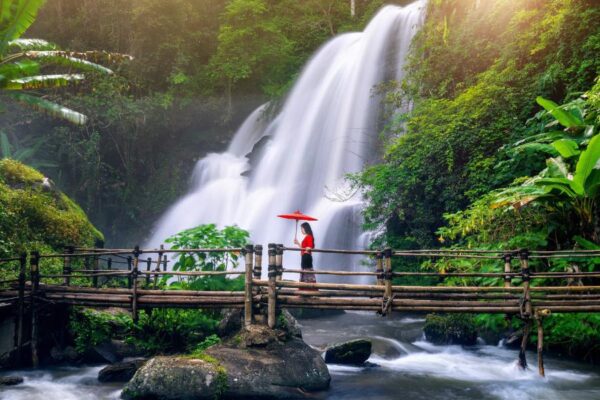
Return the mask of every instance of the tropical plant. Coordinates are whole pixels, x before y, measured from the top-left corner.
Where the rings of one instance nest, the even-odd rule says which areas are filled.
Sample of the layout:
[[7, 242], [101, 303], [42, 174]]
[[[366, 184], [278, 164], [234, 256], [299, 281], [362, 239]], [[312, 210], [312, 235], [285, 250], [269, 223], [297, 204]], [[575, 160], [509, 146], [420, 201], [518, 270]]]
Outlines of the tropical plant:
[[[598, 218], [598, 196], [600, 188], [600, 136], [596, 135], [598, 129], [595, 125], [597, 113], [594, 107], [587, 107], [585, 100], [579, 99], [562, 106], [538, 96], [537, 101], [554, 120], [545, 126], [551, 130], [521, 141], [518, 146], [534, 147], [553, 156], [546, 160], [546, 168], [536, 175], [524, 180], [521, 184], [501, 190], [495, 194], [494, 207], [505, 207], [520, 208], [532, 202], [543, 203], [552, 210], [568, 215], [574, 214], [577, 220], [579, 233], [585, 237], [597, 243], [600, 238], [600, 228]], [[555, 128], [559, 124], [563, 126], [563, 131]]]
[[[173, 249], [234, 248], [242, 248], [248, 243], [249, 233], [236, 226], [228, 226], [220, 230], [213, 224], [206, 224], [180, 232], [165, 241], [171, 244]], [[173, 267], [173, 271], [223, 271], [236, 268], [238, 264], [239, 253], [233, 252], [216, 252], [212, 253], [200, 252], [181, 253], [177, 255], [176, 261]], [[170, 284], [170, 288], [190, 288], [196, 290], [240, 290], [243, 286], [243, 276], [231, 280], [223, 275], [212, 276], [190, 277], [186, 280], [179, 280]]]
[[38, 169], [43, 167], [48, 168], [56, 168], [56, 164], [39, 158], [38, 153], [42, 147], [46, 144], [48, 139], [45, 137], [38, 137], [36, 138], [28, 137], [18, 141], [11, 141], [8, 134], [4, 131], [0, 130], [0, 158], [9, 158], [21, 162]]
[[[76, 111], [72, 110], [36, 94], [38, 90], [61, 88], [79, 83], [86, 78], [82, 73], [56, 73], [57, 67], [64, 67], [82, 72], [95, 72], [105, 74], [113, 74], [112, 70], [96, 63], [100, 61], [117, 62], [131, 58], [126, 55], [95, 51], [80, 52], [62, 51], [54, 44], [41, 39], [26, 39], [21, 37], [34, 21], [38, 11], [46, 0], [4, 0], [0, 6], [0, 94], [7, 96], [21, 103], [45, 112], [52, 116], [64, 119], [76, 124], [83, 124], [88, 120], [86, 116]], [[51, 69], [50, 73], [43, 73], [44, 69]]]

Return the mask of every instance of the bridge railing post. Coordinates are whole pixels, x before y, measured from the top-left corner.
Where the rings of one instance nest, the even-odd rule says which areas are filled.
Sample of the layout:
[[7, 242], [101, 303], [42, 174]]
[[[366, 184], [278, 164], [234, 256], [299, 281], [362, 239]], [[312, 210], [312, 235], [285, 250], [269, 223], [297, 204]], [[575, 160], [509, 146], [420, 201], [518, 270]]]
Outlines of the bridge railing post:
[[[110, 271], [112, 270], [112, 261], [113, 263], [112, 257], [108, 257], [107, 262], [107, 270]], [[109, 284], [110, 281], [112, 276], [108, 275], [105, 280], [105, 284]]]
[[261, 245], [255, 245], [254, 248], [254, 256], [253, 275], [254, 279], [260, 280], [262, 275], [262, 264], [263, 246]]
[[511, 277], [512, 276], [507, 274], [510, 274], [512, 270], [512, 254], [508, 253], [507, 253], [503, 255], [504, 265], [504, 271], [507, 275], [505, 275], [504, 280], [504, 287], [506, 288], [511, 287]]
[[139, 257], [141, 253], [139, 246], [135, 246], [133, 253], [133, 267], [129, 278], [132, 282], [132, 318], [134, 323], [138, 323], [138, 309], [137, 298], [139, 263]]
[[39, 269], [40, 253], [36, 251], [31, 253], [30, 264], [31, 288], [31, 299], [30, 303], [31, 311], [31, 336], [30, 340], [31, 356], [31, 362], [33, 367], [36, 368], [39, 366], [38, 348], [38, 326], [36, 304], [36, 297], [39, 286], [39, 278], [40, 280]]
[[152, 261], [151, 257], [148, 257], [146, 261], [147, 265], [146, 266], [146, 271], [147, 273], [145, 277], [145, 284], [146, 288], [149, 288], [150, 284], [151, 275], [148, 273], [151, 271], [151, 267]]
[[132, 264], [133, 260], [131, 256], [128, 256], [127, 259], [127, 268], [129, 272], [129, 275], [127, 275], [127, 288], [130, 289], [132, 288], [132, 274], [131, 276], [132, 268]]
[[25, 252], [20, 255], [19, 263], [18, 288], [18, 313], [16, 335], [17, 360], [17, 365], [22, 366], [23, 357], [22, 350], [23, 346], [23, 336], [25, 315], [25, 291], [26, 277], [27, 255]]
[[253, 301], [252, 303], [253, 291], [252, 287], [253, 269], [254, 246], [250, 244], [245, 247], [244, 251], [245, 261], [245, 293], [244, 322], [246, 327], [252, 324], [253, 314]]
[[64, 257], [63, 262], [63, 275], [65, 275], [63, 282], [65, 286], [69, 286], [70, 284], [70, 276], [72, 272], [72, 259], [73, 257], [69, 255], [73, 255], [75, 251], [75, 247], [71, 245], [67, 246], [65, 246], [65, 251], [67, 255]]
[[277, 281], [281, 281], [282, 280], [283, 268], [283, 263], [284, 245], [282, 244], [277, 244], [276, 247], [276, 269], [277, 275], [276, 279]]
[[383, 284], [384, 277], [383, 264], [383, 253], [379, 250], [376, 254], [376, 270], [377, 278], [376, 276], [377, 281], [376, 282], [378, 286], [384, 285]]
[[[160, 272], [160, 268], [162, 261], [163, 256], [163, 252], [159, 250], [157, 257], [156, 263], [155, 272]], [[158, 284], [159, 279], [159, 275], [155, 273], [154, 277], [154, 281], [153, 285], [154, 289], [156, 289]], [[162, 243], [160, 246], [160, 250], [164, 250], [164, 246]]]
[[276, 280], [277, 276], [276, 253], [277, 253], [275, 244], [268, 244], [268, 296], [267, 319], [267, 323], [269, 327], [273, 329], [276, 324]]
[[523, 295], [520, 310], [520, 316], [524, 322], [523, 335], [519, 355], [519, 365], [522, 369], [526, 369], [527, 367], [526, 353], [525, 353], [528, 342], [532, 324], [531, 318], [532, 316], [532, 309], [530, 289], [530, 283], [529, 252], [526, 248], [519, 251], [519, 255], [521, 270], [521, 274], [523, 285]]
[[384, 280], [385, 286], [384, 297], [391, 300], [392, 294], [392, 276], [393, 278], [392, 271], [392, 249], [387, 247], [384, 251], [384, 261], [385, 267]]

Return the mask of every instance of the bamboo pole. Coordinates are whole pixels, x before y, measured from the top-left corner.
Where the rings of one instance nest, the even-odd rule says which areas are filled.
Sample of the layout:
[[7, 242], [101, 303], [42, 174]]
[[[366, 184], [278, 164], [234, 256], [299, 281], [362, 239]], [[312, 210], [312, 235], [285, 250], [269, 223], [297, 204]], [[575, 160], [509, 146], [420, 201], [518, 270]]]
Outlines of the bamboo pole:
[[[162, 261], [163, 253], [161, 252], [159, 252], [157, 256], [157, 258], [155, 272], [159, 273], [160, 271], [161, 259]], [[154, 281], [153, 286], [155, 290], [158, 284], [159, 275], [155, 273], [154, 277]], [[164, 248], [164, 244], [161, 244], [160, 246], [160, 250], [163, 250]]]
[[283, 268], [283, 262], [284, 246], [281, 244], [277, 244], [275, 248], [276, 250], [276, 260], [275, 258], [277, 276], [275, 280], [280, 281], [282, 280]]
[[140, 251], [139, 246], [136, 246], [133, 252], [134, 257], [133, 262], [133, 269], [131, 273], [131, 277], [133, 285], [132, 292], [131, 305], [133, 322], [136, 323], [138, 322], [138, 318], [137, 297], [138, 281], [139, 259]]
[[383, 277], [384, 279], [383, 270], [383, 253], [379, 250], [376, 254], [376, 268], [377, 280], [376, 282], [378, 286], [384, 285], [383, 284]]
[[19, 283], [18, 296], [18, 312], [17, 327], [16, 331], [17, 335], [16, 345], [17, 351], [17, 365], [21, 367], [23, 360], [23, 340], [25, 305], [25, 285], [26, 275], [27, 253], [22, 253], [19, 260], [19, 272], [18, 279]]
[[132, 287], [132, 274], [131, 276], [132, 268], [132, 258], [133, 257], [129, 256], [127, 258], [127, 269], [129, 272], [129, 274], [127, 278], [127, 286], [130, 290]]
[[276, 256], [276, 249], [274, 244], [269, 244], [268, 249], [268, 295], [267, 320], [269, 328], [273, 329], [276, 324], [276, 304], [277, 298], [276, 289], [277, 291], [276, 282], [277, 277]]
[[385, 267], [384, 282], [385, 286], [384, 297], [388, 299], [392, 297], [392, 262], [391, 258], [392, 254], [392, 248], [388, 248], [384, 250], [384, 269]]
[[[63, 274], [65, 275], [64, 280], [64, 285], [69, 286], [70, 284], [70, 279], [69, 275], [72, 273], [71, 258], [69, 255], [68, 257], [64, 257], [63, 266]], [[73, 246], [66, 246], [65, 250], [67, 254], [73, 254], [75, 250]]]
[[254, 248], [254, 254], [255, 258], [254, 263], [253, 278], [256, 279], [261, 279], [262, 273], [262, 262], [263, 246], [261, 245], [255, 245]]
[[252, 314], [253, 310], [252, 297], [253, 293], [252, 286], [253, 263], [254, 251], [254, 246], [250, 244], [245, 247], [245, 301], [244, 320], [245, 326], [250, 326], [252, 323], [253, 316]]
[[537, 327], [537, 347], [538, 367], [538, 371], [540, 376], [545, 377], [545, 371], [543, 357], [543, 340], [544, 336], [543, 323], [543, 318], [551, 313], [549, 310], [543, 309], [545, 310], [540, 310], [536, 311], [535, 316]]
[[32, 285], [31, 286], [31, 335], [30, 342], [32, 367], [36, 369], [39, 365], [38, 346], [38, 326], [36, 304], [36, 297], [39, 284], [39, 264], [40, 256], [39, 252], [35, 251], [31, 253], [30, 266], [30, 272]]

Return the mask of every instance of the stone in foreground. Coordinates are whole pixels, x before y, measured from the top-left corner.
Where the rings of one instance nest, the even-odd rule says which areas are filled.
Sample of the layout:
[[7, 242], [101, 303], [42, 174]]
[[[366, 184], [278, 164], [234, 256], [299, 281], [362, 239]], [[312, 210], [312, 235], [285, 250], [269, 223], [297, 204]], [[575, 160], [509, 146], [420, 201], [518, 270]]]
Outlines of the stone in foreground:
[[107, 366], [100, 370], [98, 376], [98, 380], [101, 382], [127, 382], [133, 377], [135, 373], [147, 360], [141, 359], [135, 359], [137, 360], [126, 361], [115, 363]]
[[358, 339], [345, 342], [346, 343], [335, 344], [327, 348], [325, 355], [325, 360], [327, 363], [359, 365], [364, 363], [371, 355], [372, 345], [371, 341], [364, 339]]
[[138, 370], [121, 395], [125, 399], [197, 400], [225, 398], [244, 399], [294, 399], [310, 397], [310, 393], [327, 389], [331, 379], [326, 365], [319, 353], [301, 340], [293, 329], [294, 321], [289, 320], [283, 324], [282, 329], [270, 329], [264, 326], [254, 325], [244, 328], [226, 342], [209, 348], [202, 354], [190, 356], [155, 357]]

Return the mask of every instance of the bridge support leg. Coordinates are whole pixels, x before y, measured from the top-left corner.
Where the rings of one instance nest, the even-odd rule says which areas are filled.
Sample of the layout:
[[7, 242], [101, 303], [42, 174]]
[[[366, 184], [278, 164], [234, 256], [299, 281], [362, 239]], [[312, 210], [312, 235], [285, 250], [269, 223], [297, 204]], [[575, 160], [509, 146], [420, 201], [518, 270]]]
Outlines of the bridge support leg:
[[31, 281], [31, 300], [30, 304], [31, 310], [31, 337], [30, 342], [32, 367], [36, 369], [39, 365], [38, 346], [38, 321], [35, 300], [39, 286], [39, 263], [40, 255], [37, 251], [31, 253], [30, 267]]
[[538, 371], [540, 376], [545, 377], [545, 371], [543, 357], [543, 340], [544, 336], [543, 323], [543, 318], [551, 313], [546, 309], [543, 310], [540, 310], [535, 312], [535, 318], [537, 326], [537, 345], [538, 367]]
[[134, 323], [138, 323], [138, 306], [137, 301], [138, 277], [139, 259], [140, 251], [139, 246], [136, 246], [133, 253], [134, 254], [133, 263], [133, 269], [130, 275], [130, 279], [132, 283], [132, 318]]
[[253, 270], [253, 265], [254, 249], [253, 245], [247, 245], [245, 249], [245, 307], [244, 318], [245, 326], [248, 326], [252, 324], [253, 314], [253, 304], [252, 300], [253, 294], [252, 286]]
[[518, 360], [518, 364], [521, 369], [525, 370], [528, 366], [526, 356], [526, 349], [528, 342], [530, 334], [532, 324], [531, 320], [526, 320], [523, 330], [523, 335], [520, 348]]
[[277, 276], [276, 257], [276, 249], [274, 244], [269, 244], [268, 253], [269, 262], [268, 269], [268, 298], [267, 317], [267, 321], [269, 328], [273, 329], [276, 324], [276, 280]]
[[26, 273], [27, 253], [22, 253], [20, 257], [20, 262], [18, 279], [19, 283], [18, 294], [18, 313], [16, 335], [17, 360], [17, 365], [21, 366], [23, 362], [23, 354], [22, 350], [23, 346], [23, 336], [25, 317], [25, 287]]

